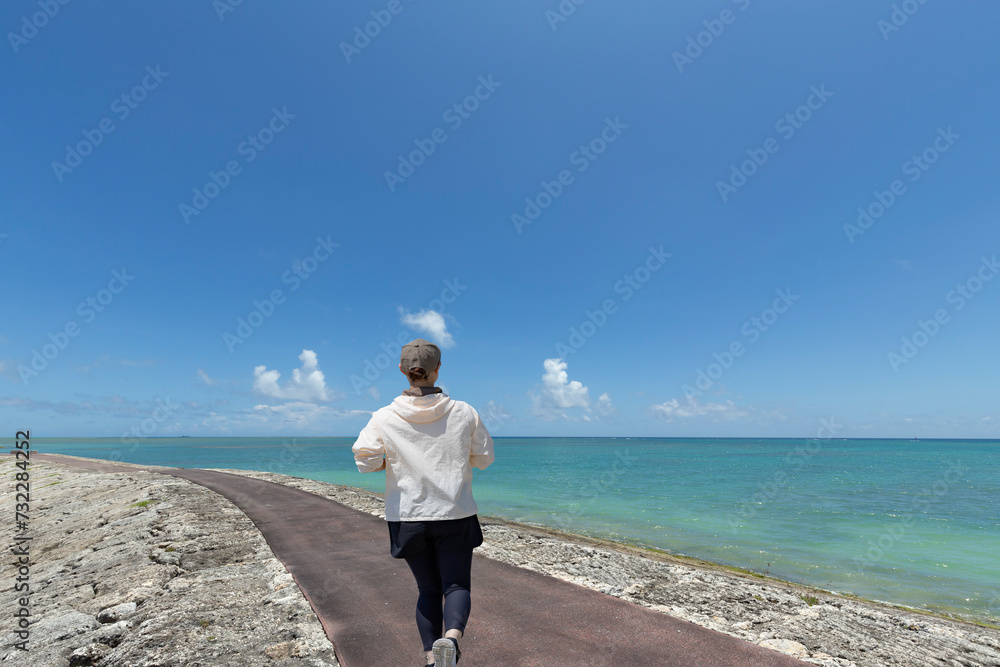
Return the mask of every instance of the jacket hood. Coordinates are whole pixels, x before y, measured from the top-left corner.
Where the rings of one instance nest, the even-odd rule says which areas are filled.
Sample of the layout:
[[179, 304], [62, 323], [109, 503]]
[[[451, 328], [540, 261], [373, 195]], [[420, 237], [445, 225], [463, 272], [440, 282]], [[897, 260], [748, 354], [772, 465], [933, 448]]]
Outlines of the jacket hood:
[[413, 423], [431, 423], [446, 415], [455, 404], [448, 395], [441, 393], [436, 393], [423, 396], [408, 396], [402, 395], [395, 398], [390, 406], [394, 412], [406, 421]]

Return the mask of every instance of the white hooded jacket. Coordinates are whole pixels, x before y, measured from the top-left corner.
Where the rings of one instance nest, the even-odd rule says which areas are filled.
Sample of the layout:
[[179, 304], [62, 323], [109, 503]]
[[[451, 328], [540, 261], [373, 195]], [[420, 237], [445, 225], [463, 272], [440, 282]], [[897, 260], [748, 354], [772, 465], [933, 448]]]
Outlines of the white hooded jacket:
[[399, 395], [391, 404], [376, 411], [352, 447], [358, 469], [364, 473], [386, 469], [385, 513], [387, 521], [426, 521], [464, 518], [479, 512], [471, 491], [472, 467], [484, 469], [494, 461], [493, 442], [475, 409], [465, 402], [453, 400], [443, 392], [419, 396]]

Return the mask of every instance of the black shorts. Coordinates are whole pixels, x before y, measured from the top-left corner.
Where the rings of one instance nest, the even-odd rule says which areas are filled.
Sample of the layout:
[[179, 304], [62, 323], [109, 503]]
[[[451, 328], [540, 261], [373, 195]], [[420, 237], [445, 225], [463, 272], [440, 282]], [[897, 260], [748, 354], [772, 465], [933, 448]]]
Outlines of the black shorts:
[[455, 552], [470, 551], [483, 543], [483, 536], [477, 514], [465, 518], [431, 521], [387, 521], [390, 537], [390, 554], [395, 558], [404, 558], [418, 554], [431, 545], [437, 550]]

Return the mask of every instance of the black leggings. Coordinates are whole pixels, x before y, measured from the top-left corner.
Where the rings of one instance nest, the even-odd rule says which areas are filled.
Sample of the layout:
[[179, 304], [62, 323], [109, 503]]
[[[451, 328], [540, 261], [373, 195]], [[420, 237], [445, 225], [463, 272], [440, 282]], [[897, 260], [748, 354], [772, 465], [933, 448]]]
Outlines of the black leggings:
[[446, 630], [457, 629], [464, 632], [471, 608], [471, 574], [472, 550], [456, 552], [450, 551], [438, 551], [433, 545], [428, 545], [419, 554], [404, 557], [415, 578], [419, 593], [416, 609], [416, 621], [425, 651], [430, 651], [435, 640], [441, 638]]

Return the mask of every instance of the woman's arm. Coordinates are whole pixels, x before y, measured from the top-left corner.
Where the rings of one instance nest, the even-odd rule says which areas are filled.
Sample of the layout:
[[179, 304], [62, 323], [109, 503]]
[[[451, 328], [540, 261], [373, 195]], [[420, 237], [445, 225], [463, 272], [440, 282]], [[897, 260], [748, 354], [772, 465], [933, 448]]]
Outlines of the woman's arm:
[[482, 423], [478, 413], [474, 412], [475, 416], [475, 425], [472, 435], [472, 446], [470, 452], [470, 462], [473, 467], [481, 469], [486, 469], [495, 459], [492, 439], [486, 428]]
[[357, 466], [360, 472], [364, 473], [384, 470], [386, 466], [384, 445], [380, 433], [381, 420], [378, 425], [374, 414], [371, 420], [361, 432], [352, 449]]

